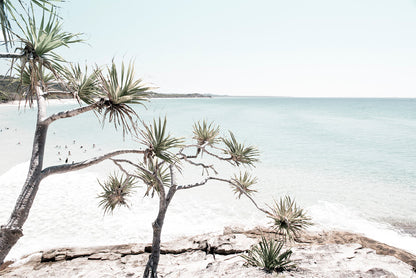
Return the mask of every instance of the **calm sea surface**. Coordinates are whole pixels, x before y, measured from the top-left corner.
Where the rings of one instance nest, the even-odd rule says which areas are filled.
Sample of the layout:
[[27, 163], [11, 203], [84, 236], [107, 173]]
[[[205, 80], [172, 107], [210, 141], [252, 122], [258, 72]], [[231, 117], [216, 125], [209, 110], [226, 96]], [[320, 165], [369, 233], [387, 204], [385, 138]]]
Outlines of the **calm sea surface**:
[[[262, 204], [287, 194], [295, 198], [300, 205], [306, 208], [316, 224], [312, 229], [340, 229], [362, 233], [373, 238], [416, 253], [416, 99], [334, 99], [229, 97], [205, 99], [156, 99], [146, 104], [147, 108], [136, 106], [137, 113], [146, 121], [158, 116], [167, 117], [171, 135], [192, 137], [192, 123], [204, 119], [220, 124], [224, 136], [230, 129], [243, 143], [257, 145], [261, 152], [261, 161], [253, 171], [258, 178], [256, 199]], [[103, 216], [96, 197], [100, 190], [97, 179], [116, 169], [109, 162], [76, 173], [52, 176], [43, 181], [29, 218], [24, 228], [24, 236], [9, 257], [48, 247], [75, 245], [89, 245], [149, 241], [151, 237], [151, 223], [156, 214], [157, 201], [143, 197], [142, 188], [132, 200], [131, 209], [123, 208], [108, 216]], [[212, 231], [219, 232], [227, 225], [242, 225], [248, 227], [269, 222], [246, 199], [235, 200], [228, 185], [214, 183], [205, 187], [176, 194], [168, 213], [163, 240], [178, 236]], [[35, 111], [8, 105], [0, 105], [0, 224], [6, 222], [24, 181], [30, 156], [35, 119]], [[107, 124], [103, 127], [92, 113], [67, 120], [58, 121], [50, 127], [47, 143], [46, 165], [61, 163], [68, 157], [69, 162], [94, 156], [116, 148], [140, 146], [128, 136], [124, 142], [121, 132], [115, 132], [113, 127]], [[75, 107], [69, 104], [49, 105], [49, 113]], [[196, 180], [199, 176], [195, 171], [189, 175]]]

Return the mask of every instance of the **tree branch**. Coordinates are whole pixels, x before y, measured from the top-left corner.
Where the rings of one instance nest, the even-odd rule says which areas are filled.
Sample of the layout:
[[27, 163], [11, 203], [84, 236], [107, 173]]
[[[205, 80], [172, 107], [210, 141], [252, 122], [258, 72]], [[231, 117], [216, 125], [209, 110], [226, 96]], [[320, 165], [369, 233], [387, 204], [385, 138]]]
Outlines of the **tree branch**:
[[[187, 145], [182, 147], [179, 151], [177, 155], [180, 155], [190, 159], [194, 159], [198, 157], [199, 153], [198, 150], [200, 150], [206, 146], [208, 144], [198, 145], [192, 144], [194, 145]], [[196, 154], [194, 155], [186, 155], [183, 153], [184, 149], [191, 148], [193, 148], [191, 147], [196, 148]]]
[[132, 177], [139, 179], [143, 181], [144, 180], [140, 177], [136, 175], [130, 173], [122, 167], [122, 166], [117, 160], [113, 159], [110, 158], [111, 162], [112, 160], [114, 164], [125, 174], [129, 177], [129, 176]]
[[[113, 161], [118, 162], [123, 162], [135, 167], [138, 168], [144, 172], [146, 172], [148, 174], [153, 175], [153, 173], [143, 167], [128, 160], [124, 159], [112, 159]], [[146, 151], [141, 152], [143, 153]]]
[[93, 110], [101, 106], [102, 105], [102, 101], [101, 100], [97, 102], [87, 106], [85, 106], [70, 110], [57, 113], [50, 116], [43, 121], [44, 123], [48, 125], [55, 121], [59, 119], [67, 118], [76, 116], [83, 113]]
[[26, 55], [23, 53], [24, 54], [12, 53], [0, 53], [0, 58], [21, 58]]
[[206, 178], [200, 182], [192, 184], [184, 185], [177, 186], [177, 190], [189, 189], [197, 187], [204, 185], [210, 180], [214, 179], [214, 177], [208, 177]]
[[203, 152], [204, 152], [220, 160], [226, 161], [232, 164], [231, 159], [232, 161], [232, 157], [227, 157], [229, 158], [222, 157], [211, 152], [207, 150], [205, 149], [207, 148], [202, 148]]
[[166, 202], [167, 206], [168, 206], [174, 195], [177, 190], [176, 185], [174, 183], [175, 178], [174, 177], [173, 167], [171, 163], [169, 166], [169, 167], [171, 179], [171, 187], [169, 189], [168, 193], [166, 197]]
[[185, 160], [185, 158], [192, 159], [197, 158], [198, 154], [190, 156], [186, 155], [183, 153], [184, 149], [191, 148], [196, 148], [201, 150], [201, 156], [203, 152], [207, 153], [207, 154], [220, 160], [226, 161], [232, 164], [232, 157], [222, 157], [211, 152], [206, 149], [207, 146], [209, 146], [214, 149], [221, 150], [219, 151], [224, 151], [223, 149], [216, 147], [212, 145], [208, 145], [207, 143], [203, 145], [188, 145], [181, 148], [178, 154], [179, 155], [181, 155]]
[[233, 186], [237, 187], [255, 206], [257, 209], [268, 215], [270, 215], [270, 212], [258, 206], [258, 205], [255, 201], [242, 187], [238, 182], [239, 181], [234, 181], [237, 183], [233, 183], [232, 181], [220, 178], [212, 177], [212, 179], [229, 183], [230, 184]]
[[257, 209], [268, 215], [270, 215], [270, 212], [258, 206], [258, 205], [254, 199], [242, 188], [240, 184], [233, 183], [232, 181], [226, 179], [214, 177], [208, 177], [206, 178], [200, 182], [193, 184], [178, 186], [177, 185], [177, 190], [189, 189], [204, 185], [210, 180], [215, 180], [231, 184], [231, 185], [236, 187], [254, 204]]
[[142, 154], [145, 152], [140, 150], [135, 150], [131, 149], [133, 150], [120, 150], [111, 152], [104, 155], [87, 160], [79, 162], [72, 164], [67, 164], [59, 165], [48, 167], [42, 170], [41, 173], [41, 179], [42, 179], [52, 174], [57, 174], [64, 173], [72, 171], [80, 170], [85, 168], [99, 163], [114, 156], [120, 155], [122, 154], [137, 153]]
[[203, 163], [199, 162], [195, 162], [191, 160], [190, 161], [190, 157], [185, 155], [186, 154], [180, 153], [178, 154], [183, 157], [180, 159], [182, 159], [188, 163], [195, 166], [199, 167], [199, 166], [203, 168], [203, 170], [207, 170], [206, 171], [209, 175], [208, 170], [208, 169], [212, 169], [215, 174], [219, 174], [218, 173], [214, 167], [214, 165], [207, 165]]
[[66, 97], [71, 96], [72, 99], [74, 96], [74, 94], [70, 92], [62, 91], [48, 91], [43, 94], [45, 97], [54, 96], [62, 96]]
[[163, 182], [158, 175], [158, 171], [159, 169], [157, 164], [152, 174], [155, 179], [156, 179], [158, 187], [159, 187], [159, 193], [160, 203], [162, 206], [162, 204], [167, 206], [166, 199], [166, 195]]

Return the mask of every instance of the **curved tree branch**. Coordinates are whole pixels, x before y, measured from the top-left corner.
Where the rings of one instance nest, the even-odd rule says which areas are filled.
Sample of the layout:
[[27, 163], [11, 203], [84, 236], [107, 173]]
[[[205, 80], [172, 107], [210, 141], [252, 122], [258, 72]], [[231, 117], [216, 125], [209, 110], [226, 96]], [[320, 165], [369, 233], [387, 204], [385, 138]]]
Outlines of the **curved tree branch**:
[[175, 184], [174, 183], [175, 179], [173, 169], [172, 163], [171, 165], [169, 165], [170, 174], [171, 178], [171, 185], [167, 194], [166, 199], [167, 206], [168, 206], [174, 195], [177, 190], [177, 188]]
[[10, 58], [14, 59], [16, 58], [20, 58], [26, 55], [25, 53], [21, 54], [17, 53], [0, 53], [0, 58]]
[[215, 178], [213, 177], [208, 177], [203, 180], [197, 183], [192, 184], [184, 185], [177, 186], [177, 190], [189, 189], [201, 186], [206, 184], [209, 180], [213, 180]]
[[42, 179], [52, 174], [57, 174], [64, 173], [72, 171], [84, 169], [85, 168], [99, 163], [114, 156], [120, 155], [123, 154], [136, 153], [143, 154], [144, 152], [145, 151], [131, 149], [133, 150], [120, 150], [111, 152], [104, 155], [87, 160], [79, 162], [72, 164], [66, 164], [48, 167], [42, 170], [41, 173], [41, 179]]
[[127, 175], [125, 176], [136, 178], [141, 180], [144, 181], [142, 178], [136, 175], [130, 173], [122, 167], [122, 166], [117, 160], [113, 159], [110, 158], [111, 162], [112, 160], [114, 164], [125, 174]]
[[59, 119], [67, 118], [76, 116], [83, 113], [93, 110], [101, 106], [102, 105], [102, 101], [101, 100], [97, 102], [90, 105], [81, 107], [74, 109], [61, 112], [52, 115], [47, 118], [43, 121], [43, 123], [48, 125], [55, 121]]
[[219, 151], [224, 151], [224, 149], [219, 148], [212, 145], [205, 144], [203, 145], [188, 145], [181, 148], [178, 154], [179, 155], [181, 155], [183, 159], [188, 158], [188, 159], [192, 159], [197, 158], [198, 154], [190, 156], [183, 153], [184, 150], [190, 148], [196, 148], [200, 150], [201, 150], [200, 154], [205, 153], [204, 152], [211, 156], [223, 161], [226, 161], [232, 164], [232, 157], [223, 157], [219, 155], [213, 153], [207, 150], [206, 147], [209, 146], [214, 149], [221, 150]]
[[167, 207], [166, 199], [166, 195], [164, 186], [163, 182], [160, 178], [157, 173], [158, 173], [158, 167], [157, 165], [152, 174], [155, 179], [156, 179], [159, 190], [160, 206], [162, 206], [162, 205]]
[[199, 162], [195, 162], [190, 159], [195, 157], [191, 157], [184, 155], [186, 154], [181, 153], [177, 154], [180, 155], [183, 160], [192, 165], [198, 167], [202, 167], [208, 174], [208, 170], [211, 169], [215, 174], [219, 174], [218, 173], [214, 167], [214, 165], [207, 165], [203, 163]]
[[222, 157], [213, 153], [209, 151], [204, 148], [203, 147], [203, 152], [204, 152], [220, 160], [226, 161], [230, 163], [232, 163], [232, 157], [226, 157], [228, 158]]
[[[117, 162], [118, 163], [123, 162], [135, 167], [146, 173], [151, 175], [153, 174], [152, 172], [137, 164], [125, 159], [112, 159], [113, 162]], [[143, 153], [145, 152], [144, 150]]]
[[43, 94], [45, 97], [54, 96], [68, 98], [69, 95], [71, 98], [75, 95], [73, 93], [65, 91], [51, 91], [49, 90]]
[[196, 187], [202, 186], [206, 184], [209, 180], [215, 180], [231, 184], [231, 185], [236, 187], [254, 204], [257, 209], [267, 214], [268, 215], [270, 215], [270, 212], [260, 207], [252, 197], [246, 192], [243, 189], [238, 183], [234, 183], [230, 180], [229, 180], [222, 178], [212, 177], [208, 177], [203, 180], [197, 183], [193, 184], [177, 186], [177, 190], [190, 189]]
[[233, 186], [237, 187], [255, 206], [257, 209], [263, 212], [267, 215], [270, 215], [270, 212], [258, 206], [258, 205], [254, 199], [247, 193], [237, 181], [235, 181], [236, 183], [233, 182], [229, 180], [220, 178], [212, 177], [212, 179], [229, 183], [230, 184]]

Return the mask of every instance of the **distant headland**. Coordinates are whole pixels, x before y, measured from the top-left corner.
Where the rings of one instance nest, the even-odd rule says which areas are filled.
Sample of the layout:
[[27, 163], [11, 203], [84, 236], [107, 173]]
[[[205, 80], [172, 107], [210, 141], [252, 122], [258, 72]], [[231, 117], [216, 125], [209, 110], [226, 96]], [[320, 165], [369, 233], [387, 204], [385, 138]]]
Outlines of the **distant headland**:
[[[20, 100], [22, 95], [18, 93], [20, 83], [20, 79], [12, 77], [0, 75], [0, 103], [3, 103]], [[169, 93], [163, 93], [149, 92], [149, 98], [210, 98], [216, 96], [212, 94], [194, 93], [185, 94]], [[51, 90], [55, 91], [58, 90], [64, 90], [57, 84], [51, 85]], [[69, 93], [67, 97], [60, 94], [59, 98], [73, 98]], [[58, 98], [57, 96], [53, 98]]]

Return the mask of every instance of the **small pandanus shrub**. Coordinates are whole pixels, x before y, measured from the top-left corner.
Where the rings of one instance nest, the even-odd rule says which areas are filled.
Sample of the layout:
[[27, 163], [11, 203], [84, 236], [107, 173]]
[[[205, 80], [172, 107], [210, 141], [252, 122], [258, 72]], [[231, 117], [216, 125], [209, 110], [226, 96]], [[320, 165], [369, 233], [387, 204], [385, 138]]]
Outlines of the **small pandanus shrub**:
[[107, 180], [102, 183], [98, 181], [103, 191], [98, 197], [100, 199], [99, 206], [102, 206], [104, 210], [104, 213], [112, 213], [117, 206], [124, 206], [128, 207], [127, 198], [131, 195], [136, 183], [135, 179], [131, 176], [126, 176], [122, 175], [119, 178], [117, 174], [113, 174], [108, 176]]
[[274, 272], [272, 271], [280, 272], [294, 268], [295, 266], [290, 259], [292, 252], [291, 250], [282, 251], [284, 244], [283, 242], [272, 239], [267, 239], [264, 237], [262, 237], [260, 242], [256, 245], [255, 245], [248, 251], [247, 255], [241, 255], [246, 260], [247, 264], [254, 266], [260, 267], [269, 272]]
[[293, 240], [297, 239], [302, 231], [308, 226], [312, 225], [311, 219], [306, 214], [303, 209], [299, 208], [294, 201], [288, 196], [283, 197], [285, 198], [280, 198], [279, 202], [275, 201], [273, 206], [270, 207], [271, 213], [267, 216], [273, 220], [272, 226], [278, 234], [282, 235], [284, 239]]

